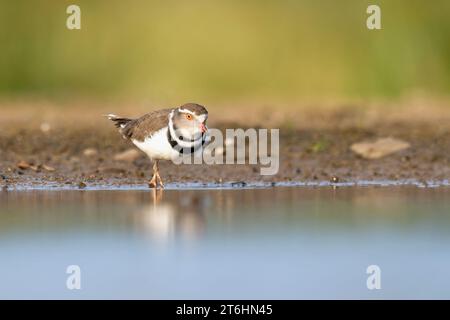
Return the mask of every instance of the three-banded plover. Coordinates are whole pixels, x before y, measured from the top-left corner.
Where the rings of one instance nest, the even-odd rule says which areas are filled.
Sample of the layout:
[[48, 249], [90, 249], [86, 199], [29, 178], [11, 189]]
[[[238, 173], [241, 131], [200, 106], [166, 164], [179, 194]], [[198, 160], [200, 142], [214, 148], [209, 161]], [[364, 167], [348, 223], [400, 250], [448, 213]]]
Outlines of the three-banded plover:
[[208, 112], [205, 107], [194, 103], [188, 103], [176, 108], [159, 110], [148, 113], [137, 119], [131, 119], [122, 117], [112, 114], [107, 115], [108, 119], [112, 120], [124, 138], [129, 140], [145, 153], [153, 162], [153, 175], [149, 183], [149, 187], [165, 187], [159, 174], [158, 165], [158, 160], [171, 160], [183, 153], [193, 152], [201, 147], [205, 143], [207, 127], [206, 123], [208, 116]]

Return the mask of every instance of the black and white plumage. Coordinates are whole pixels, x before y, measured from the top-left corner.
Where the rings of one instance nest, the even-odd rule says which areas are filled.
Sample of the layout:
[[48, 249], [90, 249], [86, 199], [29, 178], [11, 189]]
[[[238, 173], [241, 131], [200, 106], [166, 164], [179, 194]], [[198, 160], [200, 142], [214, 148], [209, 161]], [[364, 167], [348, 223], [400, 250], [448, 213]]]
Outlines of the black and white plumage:
[[129, 140], [145, 153], [154, 161], [154, 173], [150, 183], [150, 187], [156, 187], [158, 183], [163, 187], [164, 186], [158, 172], [158, 160], [171, 160], [183, 154], [192, 152], [204, 145], [206, 138], [208, 112], [205, 107], [194, 103], [189, 103], [173, 109], [164, 109], [151, 112], [136, 119], [132, 119], [120, 117], [113, 114], [108, 114], [108, 119], [112, 120], [124, 138]]

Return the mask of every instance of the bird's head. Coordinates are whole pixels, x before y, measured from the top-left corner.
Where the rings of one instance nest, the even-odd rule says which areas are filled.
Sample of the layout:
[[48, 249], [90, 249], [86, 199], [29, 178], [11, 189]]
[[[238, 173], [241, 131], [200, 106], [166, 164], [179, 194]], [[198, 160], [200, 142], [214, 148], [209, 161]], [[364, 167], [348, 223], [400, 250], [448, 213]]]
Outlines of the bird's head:
[[174, 129], [177, 133], [177, 135], [181, 136], [190, 140], [196, 140], [202, 136], [207, 130], [206, 122], [208, 118], [208, 112], [205, 107], [198, 104], [192, 103], [187, 103], [173, 110], [172, 119]]

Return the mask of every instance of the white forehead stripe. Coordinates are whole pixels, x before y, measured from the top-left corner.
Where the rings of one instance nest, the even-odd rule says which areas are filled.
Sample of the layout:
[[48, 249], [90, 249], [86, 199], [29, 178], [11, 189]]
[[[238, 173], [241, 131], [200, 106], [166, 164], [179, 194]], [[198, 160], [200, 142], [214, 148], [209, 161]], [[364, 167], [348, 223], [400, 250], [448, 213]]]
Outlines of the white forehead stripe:
[[178, 110], [183, 113], [187, 113], [192, 115], [196, 115], [191, 111], [186, 109], [180, 108]]
[[193, 113], [192, 111], [182, 108], [178, 108], [179, 112], [187, 114], [190, 114], [194, 116], [198, 121], [203, 122], [207, 119], [208, 115], [206, 114], [202, 114], [198, 116]]

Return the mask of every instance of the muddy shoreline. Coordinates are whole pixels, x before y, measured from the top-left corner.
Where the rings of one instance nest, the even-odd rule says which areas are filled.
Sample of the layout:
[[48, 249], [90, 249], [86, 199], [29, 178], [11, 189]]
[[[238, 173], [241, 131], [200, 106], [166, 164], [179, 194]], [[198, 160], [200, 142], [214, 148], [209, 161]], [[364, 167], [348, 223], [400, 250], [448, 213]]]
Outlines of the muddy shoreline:
[[[368, 123], [359, 113], [344, 112], [310, 114], [310, 121], [294, 123], [283, 121], [265, 127], [280, 128], [280, 166], [278, 174], [271, 176], [261, 176], [259, 165], [176, 165], [167, 161], [160, 164], [160, 171], [168, 187], [196, 185], [232, 186], [271, 185], [319, 185], [336, 184], [351, 185], [360, 182], [392, 182], [428, 185], [435, 183], [443, 185], [450, 179], [450, 123], [447, 118], [421, 119], [413, 121], [409, 118], [379, 117]], [[52, 117], [48, 123], [41, 119], [30, 121], [24, 116], [15, 121], [0, 120], [0, 187], [4, 189], [47, 187], [80, 188], [134, 186], [138, 188], [145, 186], [151, 174], [151, 162], [142, 152], [132, 159], [118, 159], [117, 155], [133, 147], [131, 143], [123, 140], [111, 124], [100, 118], [99, 122], [72, 120], [61, 115]], [[373, 140], [382, 137], [393, 137], [410, 143], [409, 148], [378, 159], [365, 159], [349, 149], [353, 143]], [[248, 121], [230, 121], [220, 118], [210, 123], [210, 127], [221, 129], [251, 127]], [[256, 125], [263, 128], [264, 121], [259, 121]]]

